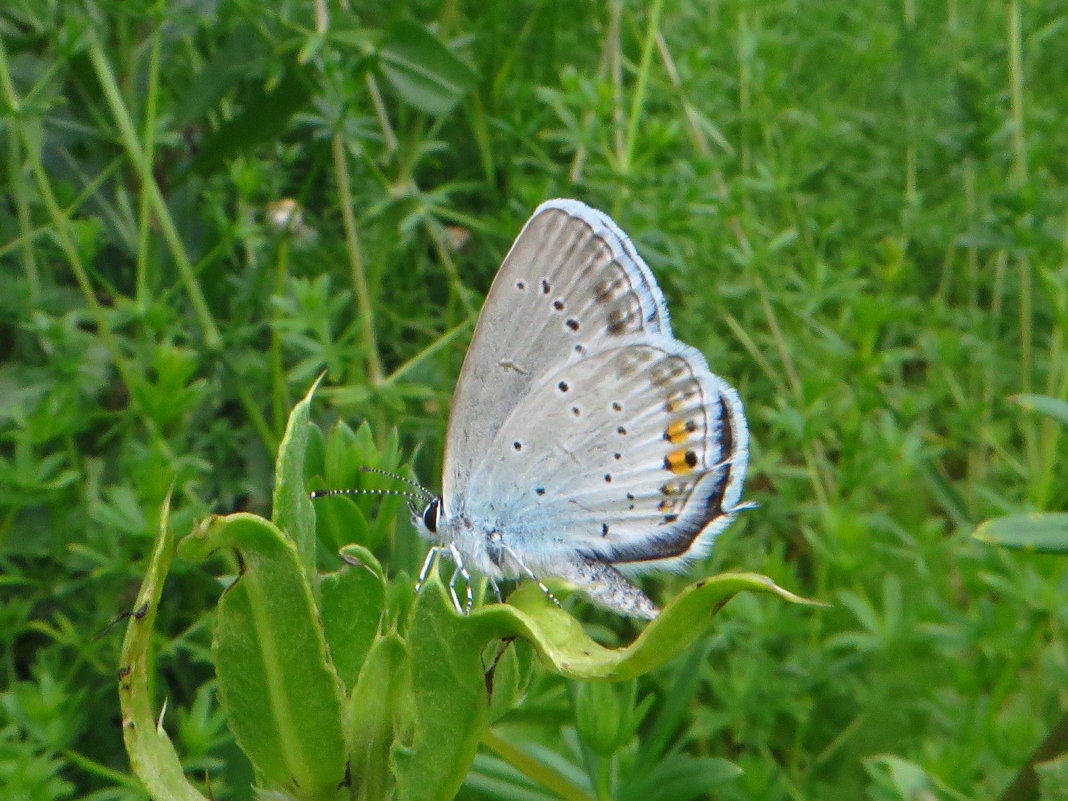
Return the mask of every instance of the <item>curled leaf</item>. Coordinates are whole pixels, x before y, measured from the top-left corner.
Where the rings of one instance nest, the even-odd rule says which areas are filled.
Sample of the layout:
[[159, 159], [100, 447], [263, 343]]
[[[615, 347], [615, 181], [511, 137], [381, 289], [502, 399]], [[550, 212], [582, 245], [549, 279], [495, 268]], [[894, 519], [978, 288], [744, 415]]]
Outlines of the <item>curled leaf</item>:
[[152, 637], [152, 630], [164, 583], [174, 551], [174, 541], [168, 522], [170, 494], [164, 502], [159, 530], [134, 610], [129, 616], [126, 632], [122, 646], [119, 673], [119, 689], [123, 737], [132, 767], [151, 797], [179, 801], [206, 801], [205, 797], [186, 779], [181, 762], [169, 737], [157, 721], [157, 714], [152, 707], [149, 689], [149, 648]]
[[544, 662], [558, 672], [572, 678], [620, 680], [646, 673], [680, 653], [711, 627], [714, 615], [735, 595], [744, 591], [771, 594], [795, 603], [813, 603], [782, 588], [765, 576], [749, 573], [725, 573], [695, 582], [676, 597], [630, 646], [617, 649], [605, 648], [590, 638], [576, 619], [550, 601], [535, 584], [523, 584], [509, 599], [507, 604], [496, 604], [482, 608], [473, 615], [484, 619], [495, 628], [496, 636], [522, 636], [533, 644]]

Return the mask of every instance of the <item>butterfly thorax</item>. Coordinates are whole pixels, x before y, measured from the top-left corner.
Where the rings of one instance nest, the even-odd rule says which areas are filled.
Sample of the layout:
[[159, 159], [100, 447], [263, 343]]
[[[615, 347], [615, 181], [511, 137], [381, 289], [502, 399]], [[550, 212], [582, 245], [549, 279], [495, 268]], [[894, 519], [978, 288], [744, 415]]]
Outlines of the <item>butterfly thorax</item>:
[[[439, 547], [460, 555], [465, 566], [495, 579], [516, 578], [533, 570], [543, 569], [549, 553], [539, 554], [540, 549], [525, 547], [529, 533], [522, 524], [505, 523], [495, 517], [475, 518], [461, 507], [454, 513], [445, 510], [441, 499], [433, 499], [420, 514], [414, 515], [413, 522], [421, 536]], [[543, 543], [560, 542], [556, 539], [540, 537]]]

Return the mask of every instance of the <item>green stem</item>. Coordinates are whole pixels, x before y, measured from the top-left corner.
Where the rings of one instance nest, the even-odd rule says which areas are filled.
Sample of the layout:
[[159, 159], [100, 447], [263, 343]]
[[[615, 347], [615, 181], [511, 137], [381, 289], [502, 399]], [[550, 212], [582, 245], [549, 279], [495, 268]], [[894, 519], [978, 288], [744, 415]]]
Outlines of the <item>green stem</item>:
[[[161, 41], [161, 25], [157, 25], [152, 34], [152, 42], [149, 54], [148, 80], [142, 138], [147, 164], [151, 164], [154, 159], [155, 129], [159, 79], [159, 72]], [[150, 201], [147, 192], [142, 192], [139, 199], [138, 240], [136, 272], [136, 303], [143, 308], [148, 304], [148, 286], [147, 271], [151, 225]], [[142, 172], [141, 177], [142, 187], [145, 183], [146, 177]], [[161, 4], [157, 4], [157, 12], [161, 10]]]
[[654, 0], [643, 45], [637, 83], [633, 94], [629, 116], [624, 156], [620, 169], [623, 174], [628, 174], [632, 162], [638, 128], [642, 113], [648, 82], [653, 60], [653, 53], [659, 28], [659, 20], [663, 5], [663, 0]]
[[[18, 130], [40, 194], [53, 225], [56, 240], [67, 259], [70, 268], [98, 327], [99, 333], [107, 348], [125, 386], [131, 390], [131, 404], [136, 404], [136, 393], [133, 393], [133, 372], [128, 365], [105, 313], [97, 301], [95, 293], [74, 242], [74, 238], [68, 228], [69, 219], [65, 217], [57, 201], [40, 157], [24, 126], [19, 126]], [[12, 108], [17, 116], [21, 106], [10, 78], [6, 51], [0, 39], [0, 90], [6, 103]]]
[[254, 398], [248, 385], [238, 377], [234, 384], [239, 401], [244, 409], [252, 426], [259, 435], [268, 453], [274, 453], [278, 449], [280, 438], [271, 427], [263, 413], [260, 402]]
[[[1009, 84], [1013, 161], [1010, 183], [1014, 188], [1022, 188], [1028, 182], [1028, 171], [1024, 111], [1024, 73], [1022, 47], [1021, 11], [1019, 0], [1015, 0], [1009, 5], [1008, 35]], [[1015, 257], [1019, 280], [1020, 372], [1020, 385], [1024, 393], [1031, 392], [1033, 357], [1032, 320], [1032, 272], [1030, 262], [1026, 254], [1021, 253]], [[1040, 469], [1036, 428], [1028, 422], [1023, 432], [1028, 460], [1034, 470]]]
[[[113, 160], [93, 178], [87, 181], [76, 196], [64, 207], [60, 206], [60, 213], [66, 218], [71, 218], [124, 163], [121, 157]], [[28, 220], [30, 227], [23, 233], [0, 246], [0, 259], [6, 257], [9, 252], [19, 248], [30, 247], [31, 251], [34, 242], [39, 238], [50, 238], [52, 230], [49, 225], [32, 226], [32, 220]]]
[[476, 316], [472, 315], [443, 334], [436, 340], [398, 367], [387, 377], [381, 382], [381, 386], [387, 386], [394, 383], [421, 362], [435, 353], [470, 327]]
[[451, 284], [453, 292], [459, 300], [466, 314], [470, 316], [474, 311], [469, 296], [460, 278], [459, 272], [449, 252], [449, 247], [444, 240], [444, 233], [438, 225], [426, 212], [425, 207], [421, 214], [424, 226], [430, 238], [440, 262], [444, 268]]
[[365, 81], [375, 112], [383, 138], [387, 153], [393, 153], [398, 147], [397, 137], [390, 122], [386, 108], [376, 81], [372, 74], [368, 73], [365, 77]]
[[609, 757], [598, 756], [597, 760], [598, 764], [598, 781], [597, 792], [598, 798], [602, 801], [612, 801], [613, 795], [611, 785], [612, 761]]
[[1022, 37], [1019, 0], [1015, 0], [1009, 7], [1008, 54], [1009, 59], [1010, 103], [1012, 125], [1013, 165], [1013, 179], [1015, 183], [1024, 183], [1027, 178], [1027, 157], [1024, 116]]
[[[30, 300], [33, 305], [37, 304], [41, 292], [40, 279], [32, 245], [32, 222], [22, 168], [21, 148], [19, 137], [12, 135], [8, 135], [8, 157], [10, 188], [15, 203], [18, 226], [21, 233], [19, 246], [24, 271], [30, 291]], [[14, 86], [5, 86], [3, 90], [5, 95], [14, 95]], [[2, 77], [6, 83], [9, 77], [5, 68]]]
[[748, 174], [750, 167], [750, 129], [749, 122], [751, 102], [751, 58], [750, 47], [752, 46], [747, 15], [744, 10], [738, 13], [738, 32], [736, 36], [738, 61], [738, 116], [741, 124], [739, 134], [740, 171], [742, 175]]
[[512, 744], [490, 728], [483, 734], [482, 743], [505, 762], [528, 777], [545, 787], [566, 801], [595, 801], [592, 797], [553, 769]]
[[374, 315], [362, 257], [356, 223], [352, 208], [352, 195], [344, 144], [340, 134], [332, 136], [332, 151], [335, 175], [338, 189], [338, 200], [342, 217], [347, 252], [351, 269], [364, 345], [367, 351], [367, 373], [372, 385], [377, 386], [384, 378], [374, 328]]
[[[273, 313], [274, 321], [270, 334], [270, 354], [272, 381], [273, 421], [275, 432], [284, 432], [287, 418], [286, 410], [290, 405], [286, 384], [282, 352], [281, 327], [282, 309], [276, 304]], [[288, 231], [284, 230], [280, 239], [275, 268], [275, 282], [274, 293], [276, 297], [284, 297], [288, 270], [289, 240]]]
[[205, 344], [210, 351], [216, 351], [221, 347], [222, 339], [199, 285], [194, 269], [186, 253], [169, 210], [151, 171], [151, 165], [141, 148], [128, 110], [123, 101], [115, 76], [99, 42], [94, 39], [89, 45], [88, 55], [116, 123], [121, 143], [141, 178], [143, 191], [147, 194], [151, 208], [184, 282], [195, 313], [204, 332]]
[[111, 768], [76, 751], [65, 749], [63, 753], [64, 757], [90, 774], [105, 779], [138, 795], [144, 791], [140, 782], [128, 773]]
[[612, 87], [612, 126], [614, 150], [617, 170], [620, 170], [624, 159], [623, 107], [622, 72], [622, 58], [620, 37], [623, 0], [615, 0], [612, 4], [611, 15], [606, 34], [607, 63]]
[[[917, 168], [916, 123], [911, 87], [913, 82], [909, 81], [905, 85], [904, 110], [906, 136], [905, 161], [905, 178], [904, 207], [906, 211], [911, 211], [917, 203]], [[915, 36], [916, 11], [915, 0], [905, 0], [903, 9], [904, 25], [904, 36], [911, 38]], [[912, 72], [911, 64], [908, 71]]]

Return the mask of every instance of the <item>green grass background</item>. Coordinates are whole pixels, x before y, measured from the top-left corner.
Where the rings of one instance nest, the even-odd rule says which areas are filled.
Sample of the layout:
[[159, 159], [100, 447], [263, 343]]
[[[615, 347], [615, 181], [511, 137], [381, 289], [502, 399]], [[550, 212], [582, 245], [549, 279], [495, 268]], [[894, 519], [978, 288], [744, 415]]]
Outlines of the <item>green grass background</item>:
[[[997, 550], [968, 536], [981, 519], [1013, 511], [1065, 509], [1064, 439], [1055, 423], [1010, 402], [1016, 392], [1067, 396], [1068, 6], [1061, 2], [681, 2], [289, 3], [9, 2], [0, 12], [0, 798], [143, 798], [121, 750], [115, 671], [120, 630], [93, 637], [132, 603], [168, 487], [178, 534], [210, 511], [268, 511], [274, 455], [289, 407], [326, 368], [318, 420], [368, 424], [379, 444], [396, 428], [421, 480], [435, 488], [450, 394], [482, 296], [517, 229], [541, 199], [571, 195], [607, 211], [631, 236], [663, 286], [676, 327], [743, 396], [753, 437], [748, 497], [760, 503], [722, 536], [703, 571], [755, 570], [832, 608], [798, 608], [761, 596], [734, 600], [690, 663], [694, 684], [684, 725], [669, 733], [671, 749], [732, 760], [746, 771], [717, 794], [721, 799], [998, 798], [1068, 706], [1068, 581], [1063, 558]], [[220, 587], [201, 567], [176, 565], [158, 621], [157, 698], [168, 698], [167, 724], [190, 771], [222, 798], [248, 798], [249, 772], [214, 699], [209, 616]], [[582, 774], [572, 686], [546, 674], [492, 731]], [[461, 798], [554, 798], [510, 769], [500, 746], [481, 755]], [[390, 571], [412, 570], [424, 548], [402, 518], [383, 549]], [[645, 678], [624, 700], [662, 705], [679, 677], [669, 669]], [[631, 636], [631, 623], [585, 610], [607, 639]], [[289, 233], [269, 220], [281, 200], [301, 210]], [[646, 583], [663, 600], [685, 578]], [[619, 758], [643, 749], [642, 729]]]

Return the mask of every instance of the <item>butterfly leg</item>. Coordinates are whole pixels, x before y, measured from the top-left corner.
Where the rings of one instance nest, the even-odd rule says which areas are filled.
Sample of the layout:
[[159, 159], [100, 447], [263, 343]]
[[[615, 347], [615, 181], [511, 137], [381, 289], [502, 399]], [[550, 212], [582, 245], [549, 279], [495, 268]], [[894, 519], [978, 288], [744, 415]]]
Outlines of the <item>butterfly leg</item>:
[[434, 546], [429, 549], [426, 557], [418, 575], [414, 590], [416, 593], [420, 590], [428, 575], [434, 560], [442, 549], [438, 546]]
[[512, 548], [506, 543], [498, 537], [496, 540], [496, 544], [512, 557], [516, 562], [522, 572], [529, 578], [534, 581], [543, 592], [557, 607], [561, 606], [560, 602], [548, 588], [522, 561]]
[[450, 595], [457, 613], [464, 613], [464, 608], [461, 604], [455, 589], [457, 578], [461, 575], [466, 579], [468, 588], [467, 592], [468, 596], [467, 613], [470, 613], [473, 601], [471, 591], [469, 574], [463, 566], [455, 549], [437, 546], [433, 546], [429, 550], [419, 573], [414, 590], [417, 594], [425, 582], [435, 558], [443, 551], [448, 550], [456, 563], [449, 585]]
[[[474, 601], [472, 579], [465, 567], [461, 556], [455, 545], [451, 541], [447, 546], [456, 566], [449, 585], [451, 596], [457, 611], [468, 615], [472, 612]], [[458, 576], [463, 576], [466, 588], [466, 604], [461, 608], [455, 587]]]
[[659, 610], [642, 590], [633, 584], [619, 571], [608, 563], [593, 559], [579, 558], [571, 562], [566, 570], [561, 571], [561, 577], [579, 586], [593, 602], [601, 606], [629, 616], [647, 619], [655, 619], [659, 614]]

